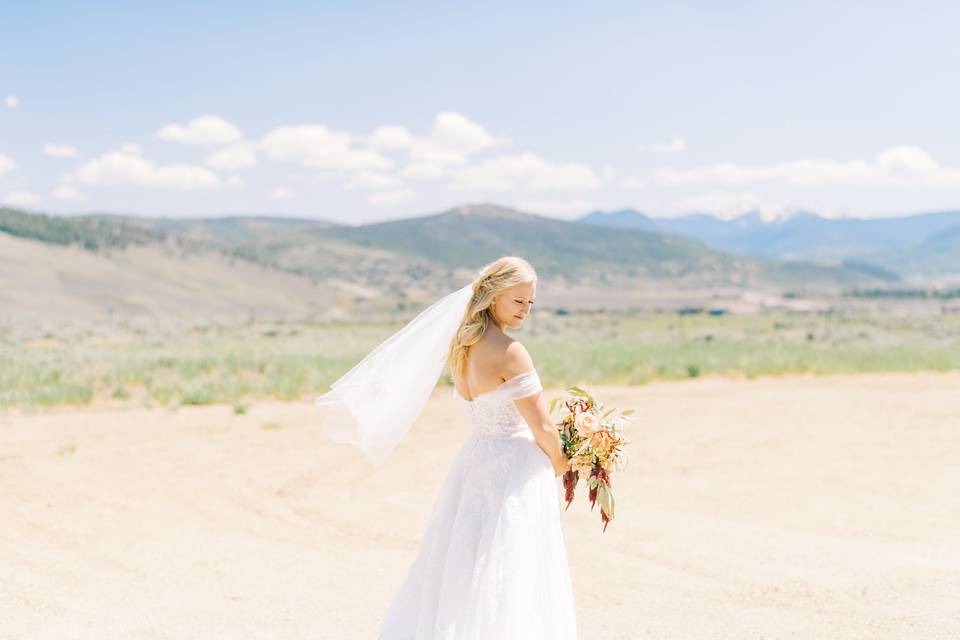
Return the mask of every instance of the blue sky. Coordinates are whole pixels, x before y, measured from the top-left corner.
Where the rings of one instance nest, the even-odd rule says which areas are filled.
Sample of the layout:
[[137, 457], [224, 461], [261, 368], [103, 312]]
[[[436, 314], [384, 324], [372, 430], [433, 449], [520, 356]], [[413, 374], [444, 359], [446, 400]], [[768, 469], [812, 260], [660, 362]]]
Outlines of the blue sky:
[[437, 212], [464, 202], [491, 201], [567, 219], [594, 209], [633, 207], [659, 217], [701, 211], [728, 217], [755, 208], [771, 218], [799, 208], [834, 215], [882, 216], [960, 207], [960, 88], [954, 78], [960, 58], [960, 8], [954, 3], [559, 3], [271, 3], [83, 3], [35, 2], [0, 8], [0, 201], [29, 209], [61, 213], [108, 211], [150, 215], [277, 214], [359, 223]]

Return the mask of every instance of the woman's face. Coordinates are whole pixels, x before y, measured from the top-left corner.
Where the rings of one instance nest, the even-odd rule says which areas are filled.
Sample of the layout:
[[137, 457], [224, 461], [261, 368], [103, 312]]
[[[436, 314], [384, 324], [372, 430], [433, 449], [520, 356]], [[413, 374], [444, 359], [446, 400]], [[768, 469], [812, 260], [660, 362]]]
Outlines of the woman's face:
[[515, 285], [507, 289], [495, 297], [492, 309], [501, 328], [507, 327], [518, 330], [529, 313], [534, 302], [536, 290], [536, 285], [535, 281]]

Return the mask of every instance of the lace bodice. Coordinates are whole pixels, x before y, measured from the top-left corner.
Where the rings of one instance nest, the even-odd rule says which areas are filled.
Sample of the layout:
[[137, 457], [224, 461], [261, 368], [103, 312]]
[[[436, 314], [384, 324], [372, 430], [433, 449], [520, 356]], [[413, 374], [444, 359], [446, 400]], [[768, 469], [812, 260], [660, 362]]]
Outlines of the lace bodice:
[[507, 437], [528, 431], [527, 424], [514, 404], [514, 400], [535, 394], [543, 388], [536, 370], [532, 370], [515, 376], [505, 381], [494, 390], [478, 395], [472, 401], [461, 397], [454, 386], [453, 394], [461, 400], [470, 422], [470, 435], [477, 437]]

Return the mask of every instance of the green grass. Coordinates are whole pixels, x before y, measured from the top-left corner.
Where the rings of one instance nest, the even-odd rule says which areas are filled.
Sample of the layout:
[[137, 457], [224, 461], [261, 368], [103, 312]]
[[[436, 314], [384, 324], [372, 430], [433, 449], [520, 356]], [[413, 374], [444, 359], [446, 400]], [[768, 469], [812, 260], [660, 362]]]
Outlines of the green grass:
[[[321, 392], [400, 325], [383, 323], [341, 324], [200, 325], [177, 331], [143, 331], [128, 326], [28, 337], [8, 328], [0, 332], [0, 407], [38, 408], [103, 402], [131, 406], [231, 404], [237, 413], [244, 413], [249, 402], [256, 399], [305, 400]], [[799, 372], [819, 374], [960, 369], [960, 316], [952, 315], [899, 318], [849, 313], [824, 315], [779, 314], [722, 316], [661, 314], [621, 315], [584, 313], [565, 316], [535, 314], [517, 337], [527, 346], [546, 385], [589, 384], [643, 384], [653, 380], [678, 379], [715, 375], [765, 376]]]
[[585, 322], [573, 319], [567, 329], [579, 336], [574, 343], [561, 332], [539, 331], [531, 338], [525, 339], [545, 380], [563, 384], [578, 382], [640, 384], [656, 379], [679, 379], [708, 375], [744, 375], [748, 377], [789, 373], [812, 373], [817, 374], [960, 369], [960, 317], [942, 316], [904, 320], [886, 320], [869, 316], [738, 315], [717, 317], [702, 315], [682, 316], [664, 314], [613, 318], [598, 317]]

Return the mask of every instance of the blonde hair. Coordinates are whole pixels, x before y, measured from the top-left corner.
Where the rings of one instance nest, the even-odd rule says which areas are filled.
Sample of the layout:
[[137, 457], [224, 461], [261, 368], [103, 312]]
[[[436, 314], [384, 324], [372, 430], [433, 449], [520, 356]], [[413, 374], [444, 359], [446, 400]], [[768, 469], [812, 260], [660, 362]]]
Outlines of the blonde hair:
[[531, 264], [522, 258], [514, 256], [504, 256], [484, 266], [473, 283], [473, 294], [457, 333], [451, 343], [447, 359], [452, 374], [460, 376], [464, 374], [470, 348], [479, 341], [494, 320], [493, 314], [490, 308], [496, 296], [507, 289], [521, 283], [536, 281], [537, 275]]

